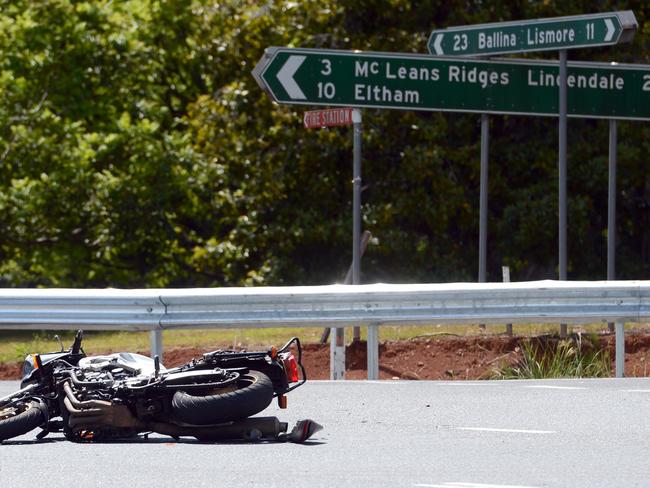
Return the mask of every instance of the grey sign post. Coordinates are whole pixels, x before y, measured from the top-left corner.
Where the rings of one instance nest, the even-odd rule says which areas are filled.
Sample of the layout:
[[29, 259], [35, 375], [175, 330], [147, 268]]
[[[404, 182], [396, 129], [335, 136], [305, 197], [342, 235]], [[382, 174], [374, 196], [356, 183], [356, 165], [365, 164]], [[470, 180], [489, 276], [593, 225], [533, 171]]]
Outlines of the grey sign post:
[[353, 263], [352, 284], [360, 284], [360, 275], [361, 271], [360, 262], [360, 253], [361, 245], [360, 241], [361, 233], [361, 156], [362, 130], [362, 117], [360, 109], [353, 109], [352, 115], [353, 125], [353, 250], [352, 248]]
[[[360, 110], [355, 108], [352, 112], [353, 134], [353, 176], [352, 180], [353, 192], [353, 220], [352, 243], [352, 284], [360, 284], [361, 264], [361, 181], [361, 154], [362, 132], [362, 115]], [[345, 379], [345, 328], [335, 328], [336, 332], [332, 338], [331, 347], [331, 355], [332, 367], [330, 368], [332, 381]], [[371, 344], [371, 334], [369, 327], [367, 347], [370, 351], [378, 348], [378, 340], [375, 333], [373, 344]], [[369, 369], [369, 379], [379, 379], [370, 377], [371, 373]]]
[[[559, 113], [558, 136], [558, 167], [559, 203], [558, 234], [558, 255], [559, 264], [558, 268], [559, 280], [564, 281], [567, 279], [567, 219], [568, 210], [567, 203], [567, 49], [561, 49], [559, 57]], [[560, 337], [565, 338], [567, 335], [567, 324], [560, 324]]]
[[[355, 108], [351, 112], [351, 118], [353, 126], [353, 176], [352, 180], [353, 192], [352, 261], [352, 284], [360, 284], [361, 264], [361, 181], [361, 154], [362, 132], [362, 115], [360, 110]], [[345, 328], [337, 327], [330, 341], [330, 380], [345, 380]], [[375, 334], [371, 346], [371, 333], [369, 327], [367, 347], [369, 351], [378, 348], [378, 339]], [[369, 379], [379, 379], [370, 377], [371, 373], [369, 369]]]
[[613, 119], [609, 121], [609, 146], [608, 179], [608, 214], [607, 251], [607, 280], [616, 280], [615, 266], [616, 232], [616, 210], [617, 150], [617, 121]]
[[[356, 285], [360, 284], [361, 266], [361, 184], [361, 155], [362, 133], [362, 117], [361, 110], [355, 108], [352, 113], [353, 129], [353, 223], [352, 255], [353, 257], [352, 268], [352, 284]], [[371, 351], [371, 347], [378, 348], [376, 338], [371, 346], [371, 335], [369, 329], [368, 334], [367, 348]], [[345, 359], [343, 356], [343, 368], [345, 368]], [[367, 371], [370, 379], [371, 372]]]
[[[616, 280], [615, 266], [616, 248], [616, 212], [617, 148], [617, 121], [613, 118], [609, 123], [608, 194], [607, 258], [607, 280]], [[624, 330], [624, 323], [619, 321], [609, 325], [610, 331], [614, 328], [616, 349], [615, 354], [615, 373], [617, 377], [624, 377], [624, 355], [625, 351]]]
[[[354, 108], [347, 108], [343, 109], [334, 109], [306, 112], [303, 119], [306, 128], [315, 128], [348, 125], [352, 122], [353, 128], [353, 176], [352, 181], [353, 191], [352, 272], [351, 284], [360, 284], [361, 234], [361, 161], [362, 121], [361, 110]], [[330, 343], [330, 380], [345, 380], [345, 329], [337, 326], [334, 330]]]
[[489, 116], [486, 114], [481, 114], [481, 143], [480, 166], [480, 199], [479, 212], [480, 216], [479, 223], [479, 263], [478, 282], [486, 282], [487, 252], [487, 236], [488, 188], [489, 144]]

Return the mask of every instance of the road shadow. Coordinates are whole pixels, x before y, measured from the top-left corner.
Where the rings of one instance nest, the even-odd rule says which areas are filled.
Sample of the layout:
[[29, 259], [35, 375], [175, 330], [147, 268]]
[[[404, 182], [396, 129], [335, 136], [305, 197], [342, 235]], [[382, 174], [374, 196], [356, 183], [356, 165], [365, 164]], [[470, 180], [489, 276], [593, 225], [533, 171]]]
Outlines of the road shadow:
[[[15, 440], [10, 439], [8, 440], [0, 441], [0, 446], [15, 446], [51, 444], [55, 444], [63, 442], [73, 442], [77, 444], [113, 444], [117, 445], [140, 444], [172, 445], [179, 444], [218, 445], [235, 445], [239, 446], [246, 445], [270, 445], [291, 443], [285, 440], [273, 439], [263, 439], [255, 440], [239, 439], [217, 440], [201, 440], [189, 437], [181, 437], [177, 438], [169, 437], [155, 437], [142, 435], [137, 437], [106, 440], [92, 440], [68, 441], [65, 437], [59, 436], [48, 437], [43, 439]], [[304, 446], [314, 446], [326, 444], [326, 441], [314, 440], [308, 440], [302, 443], [293, 443]]]
[[67, 441], [64, 437], [55, 437], [51, 438], [40, 439], [20, 440], [12, 440], [12, 439], [0, 441], [0, 446], [24, 445], [45, 444], [54, 444]]

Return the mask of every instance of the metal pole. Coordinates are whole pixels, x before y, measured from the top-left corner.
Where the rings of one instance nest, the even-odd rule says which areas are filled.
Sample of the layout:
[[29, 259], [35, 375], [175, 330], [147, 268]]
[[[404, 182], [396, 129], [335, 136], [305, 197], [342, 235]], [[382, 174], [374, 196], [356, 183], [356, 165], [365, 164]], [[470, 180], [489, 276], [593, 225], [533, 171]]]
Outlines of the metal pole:
[[[353, 109], [352, 113], [353, 129], [353, 240], [352, 284], [356, 285], [360, 284], [361, 274], [361, 155], [362, 133], [362, 117], [361, 110], [357, 109]], [[369, 340], [366, 348], [370, 350], [371, 345]]]
[[[607, 280], [615, 280], [616, 223], [616, 191], [617, 141], [617, 120], [609, 120], [609, 173], [608, 196], [607, 258]], [[610, 332], [614, 332], [614, 323], [608, 323]]]
[[[559, 50], [559, 133], [558, 137], [559, 141], [559, 280], [567, 280], [567, 49]], [[560, 329], [560, 337], [566, 337], [567, 333], [567, 324], [561, 324]]]
[[[489, 116], [486, 114], [481, 114], [481, 140], [480, 163], [480, 200], [479, 231], [479, 261], [478, 280], [481, 284], [486, 281], [486, 263], [487, 241], [487, 217], [488, 195], [488, 180], [489, 146]], [[485, 324], [479, 324], [479, 329], [486, 329]]]
[[354, 138], [353, 139], [353, 250], [353, 268], [352, 283], [355, 285], [360, 283], [360, 257], [361, 217], [361, 141], [362, 129], [361, 124], [362, 120], [361, 111], [355, 108], [352, 113]]
[[157, 354], [162, 364], [163, 356], [163, 347], [162, 330], [157, 329], [150, 332], [150, 345], [151, 357], [154, 358]]
[[486, 281], [486, 264], [487, 242], [487, 222], [488, 200], [488, 180], [489, 146], [489, 116], [486, 114], [481, 114], [481, 144], [480, 167], [480, 210], [479, 233], [479, 261], [478, 280], [481, 284]]
[[[361, 254], [361, 158], [362, 132], [362, 115], [360, 109], [353, 109], [352, 115], [354, 136], [353, 145], [353, 256], [352, 281], [353, 285], [360, 284], [361, 274], [360, 258]], [[378, 327], [369, 324], [367, 334], [367, 363], [368, 379], [378, 379]]]
[[[360, 262], [361, 216], [361, 152], [362, 118], [360, 109], [353, 109], [352, 113], [353, 129], [353, 204], [352, 261], [352, 284], [356, 285], [360, 283]], [[336, 334], [332, 334], [330, 352], [330, 376], [331, 380], [345, 379], [345, 332], [344, 328], [336, 328]], [[371, 347], [370, 341], [368, 341], [367, 348]]]

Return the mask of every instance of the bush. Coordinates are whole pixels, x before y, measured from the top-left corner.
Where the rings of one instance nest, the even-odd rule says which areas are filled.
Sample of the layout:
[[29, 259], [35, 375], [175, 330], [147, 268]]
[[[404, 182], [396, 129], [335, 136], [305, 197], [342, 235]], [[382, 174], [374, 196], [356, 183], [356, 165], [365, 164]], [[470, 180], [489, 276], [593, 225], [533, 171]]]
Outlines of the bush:
[[521, 345], [522, 357], [513, 365], [506, 365], [495, 368], [490, 376], [491, 379], [532, 379], [555, 378], [611, 377], [611, 361], [609, 351], [600, 348], [596, 338], [585, 338], [579, 334], [563, 341], [556, 338], [541, 338], [525, 340]]

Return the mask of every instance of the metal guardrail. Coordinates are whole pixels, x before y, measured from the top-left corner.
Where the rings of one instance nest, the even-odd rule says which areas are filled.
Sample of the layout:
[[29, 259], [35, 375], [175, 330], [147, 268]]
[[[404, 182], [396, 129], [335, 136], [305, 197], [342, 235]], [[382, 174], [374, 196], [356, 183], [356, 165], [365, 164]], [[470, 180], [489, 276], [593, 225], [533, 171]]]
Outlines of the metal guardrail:
[[81, 289], [0, 289], [0, 329], [74, 329], [78, 328], [104, 330], [152, 330], [160, 327], [160, 321], [165, 312], [164, 306], [160, 300], [160, 293], [153, 290], [82, 289]]
[[650, 281], [611, 281], [589, 282], [538, 281], [510, 283], [393, 284], [201, 289], [143, 289], [137, 290], [99, 289], [0, 289], [0, 329], [55, 329], [148, 330], [155, 331], [152, 350], [160, 349], [161, 330], [183, 328], [221, 328], [321, 326], [331, 327], [368, 325], [368, 347], [369, 377], [376, 377], [378, 370], [378, 347], [377, 326], [431, 323], [554, 323], [633, 322], [650, 321]]

